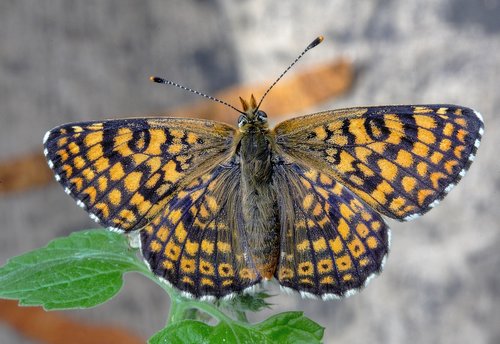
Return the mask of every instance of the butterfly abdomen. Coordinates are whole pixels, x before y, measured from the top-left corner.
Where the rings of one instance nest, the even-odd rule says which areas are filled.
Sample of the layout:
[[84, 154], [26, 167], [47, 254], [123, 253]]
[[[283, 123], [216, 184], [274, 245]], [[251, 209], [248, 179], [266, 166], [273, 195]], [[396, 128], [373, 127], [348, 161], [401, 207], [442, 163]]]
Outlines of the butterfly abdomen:
[[276, 196], [271, 187], [272, 174], [271, 151], [265, 135], [261, 131], [246, 133], [242, 138], [240, 147], [241, 167], [241, 186], [243, 217], [245, 225], [245, 230], [248, 240], [251, 257], [256, 268], [263, 277], [269, 279], [273, 277], [279, 259], [279, 235], [276, 206]]

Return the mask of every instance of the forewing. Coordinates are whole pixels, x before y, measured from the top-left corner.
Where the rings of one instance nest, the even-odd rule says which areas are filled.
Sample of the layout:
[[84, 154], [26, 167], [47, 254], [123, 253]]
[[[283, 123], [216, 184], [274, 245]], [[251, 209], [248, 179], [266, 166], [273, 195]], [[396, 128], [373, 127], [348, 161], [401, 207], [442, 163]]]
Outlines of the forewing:
[[49, 165], [54, 171], [57, 179], [80, 206], [87, 210], [93, 219], [112, 229], [129, 231], [141, 228], [159, 212], [174, 192], [199, 174], [204, 173], [221, 161], [227, 160], [231, 153], [231, 147], [234, 129], [226, 125], [212, 121], [169, 118], [140, 118], [95, 122], [87, 122], [67, 124], [55, 128], [48, 132], [44, 139], [45, 152]]
[[176, 193], [157, 217], [141, 231], [142, 253], [153, 272], [190, 296], [199, 297], [213, 297], [220, 298], [245, 289], [260, 282], [261, 277], [255, 269], [248, 252], [248, 240], [245, 233], [242, 218], [240, 187], [240, 171], [237, 164], [227, 164], [218, 166], [206, 174], [195, 179], [181, 191]]
[[279, 124], [275, 129], [277, 148], [279, 153], [320, 169], [333, 176], [380, 213], [401, 220], [408, 220], [424, 213], [437, 204], [464, 175], [473, 160], [483, 132], [483, 122], [479, 113], [468, 108], [452, 105], [432, 105], [410, 106], [403, 105], [344, 109], [320, 113], [292, 119]]
[[302, 166], [296, 163], [284, 163], [276, 166], [273, 176], [273, 185], [280, 194], [278, 202], [281, 224], [280, 260], [275, 276], [283, 287], [290, 288], [306, 296], [328, 299], [347, 296], [364, 286], [371, 277], [382, 269], [382, 265], [389, 248], [389, 229], [380, 216], [348, 189], [328, 175], [308, 166]]

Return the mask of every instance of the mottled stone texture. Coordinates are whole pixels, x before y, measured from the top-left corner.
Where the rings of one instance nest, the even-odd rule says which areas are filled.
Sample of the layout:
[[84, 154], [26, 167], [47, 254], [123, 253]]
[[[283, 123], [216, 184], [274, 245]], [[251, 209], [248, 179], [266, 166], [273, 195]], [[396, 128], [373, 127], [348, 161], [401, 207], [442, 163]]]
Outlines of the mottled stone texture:
[[[273, 78], [318, 34], [325, 35], [325, 42], [310, 53], [299, 65], [312, 65], [341, 55], [352, 58], [357, 67], [357, 80], [352, 91], [340, 100], [320, 105], [316, 109], [384, 103], [455, 103], [478, 109], [485, 118], [485, 135], [476, 159], [468, 174], [440, 206], [422, 218], [403, 224], [390, 221], [393, 232], [392, 249], [384, 273], [360, 294], [342, 301], [322, 302], [281, 295], [273, 299], [274, 311], [300, 309], [327, 328], [325, 343], [495, 343], [500, 341], [500, 224], [500, 163], [498, 157], [500, 142], [500, 96], [500, 5], [499, 1], [412, 0], [344, 1], [189, 1], [47, 0], [5, 0], [0, 3], [0, 159], [40, 149], [44, 131], [62, 122], [105, 118], [156, 112], [195, 99], [189, 93], [149, 83], [150, 74], [164, 76], [209, 93], [238, 83], [255, 82]], [[77, 230], [95, 226], [84, 212], [72, 202], [59, 186], [54, 183], [48, 187], [0, 198], [0, 264], [9, 257], [43, 245], [51, 239]], [[162, 327], [169, 303], [157, 287], [140, 276], [129, 275], [123, 292], [116, 299], [94, 310], [73, 312], [73, 316], [125, 325], [145, 337]], [[0, 343], [29, 343], [10, 330], [0, 325]]]

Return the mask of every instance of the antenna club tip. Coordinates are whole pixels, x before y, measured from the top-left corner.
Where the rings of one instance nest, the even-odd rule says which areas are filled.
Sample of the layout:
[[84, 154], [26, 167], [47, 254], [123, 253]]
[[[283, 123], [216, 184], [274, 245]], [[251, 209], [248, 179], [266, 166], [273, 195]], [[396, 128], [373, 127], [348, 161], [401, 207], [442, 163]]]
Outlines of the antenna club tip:
[[163, 81], [164, 80], [158, 77], [152, 76], [150, 76], [149, 79], [150, 81], [158, 83], [162, 83]]
[[307, 49], [311, 49], [318, 45], [319, 44], [324, 40], [324, 36], [321, 35], [319, 36], [312, 42], [311, 43], [307, 48]]

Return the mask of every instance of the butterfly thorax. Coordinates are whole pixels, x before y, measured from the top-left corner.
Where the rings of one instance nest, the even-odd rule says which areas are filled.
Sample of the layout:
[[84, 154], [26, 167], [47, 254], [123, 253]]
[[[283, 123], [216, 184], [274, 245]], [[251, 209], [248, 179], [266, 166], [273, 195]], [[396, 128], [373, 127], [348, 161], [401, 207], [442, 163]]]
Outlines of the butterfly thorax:
[[271, 149], [268, 137], [267, 117], [263, 111], [257, 111], [257, 113], [248, 115], [243, 120], [240, 116], [239, 126], [242, 135], [239, 145], [239, 151], [241, 170], [241, 190], [244, 227], [250, 250], [251, 258], [256, 268], [263, 277], [269, 279], [273, 277], [278, 262], [279, 252], [279, 234], [276, 209], [276, 198], [271, 186], [272, 176]]

